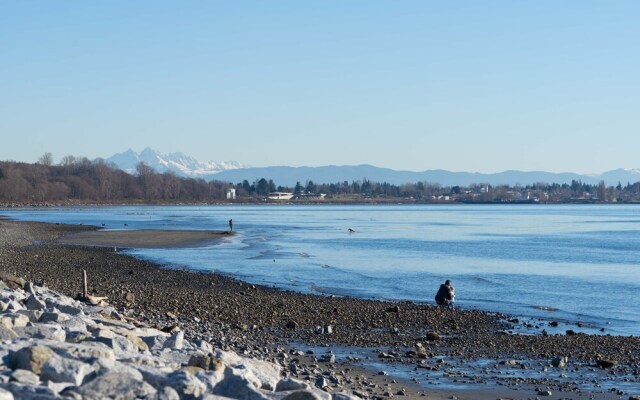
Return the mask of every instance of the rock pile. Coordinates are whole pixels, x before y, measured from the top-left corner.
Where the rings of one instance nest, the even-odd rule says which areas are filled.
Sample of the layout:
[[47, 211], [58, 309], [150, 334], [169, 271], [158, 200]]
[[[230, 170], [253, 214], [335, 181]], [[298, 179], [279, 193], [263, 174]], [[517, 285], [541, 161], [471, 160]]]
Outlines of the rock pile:
[[17, 287], [20, 281], [0, 281], [0, 386], [0, 399], [159, 399], [219, 399], [223, 398], [292, 400], [299, 399], [351, 399], [350, 395], [339, 393], [331, 394], [289, 377], [285, 377], [280, 366], [269, 362], [241, 357], [235, 353], [216, 350], [208, 342], [201, 340], [190, 342], [185, 340], [183, 331], [176, 329], [164, 331], [148, 327], [117, 312], [113, 307], [88, 305], [45, 288], [26, 283], [23, 288]]

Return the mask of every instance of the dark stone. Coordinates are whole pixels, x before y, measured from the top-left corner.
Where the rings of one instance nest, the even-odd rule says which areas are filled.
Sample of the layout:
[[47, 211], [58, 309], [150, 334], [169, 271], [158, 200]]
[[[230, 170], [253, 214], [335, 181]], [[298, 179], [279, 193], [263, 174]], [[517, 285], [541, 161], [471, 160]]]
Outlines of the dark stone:
[[612, 368], [616, 366], [617, 365], [617, 361], [613, 360], [599, 359], [596, 361], [597, 366], [604, 369], [608, 368]]
[[298, 326], [297, 322], [293, 321], [294, 320], [289, 320], [286, 324], [286, 328], [291, 329], [296, 329]]
[[426, 335], [426, 340], [429, 341], [437, 341], [441, 339], [441, 337], [438, 333], [434, 332], [428, 332]]

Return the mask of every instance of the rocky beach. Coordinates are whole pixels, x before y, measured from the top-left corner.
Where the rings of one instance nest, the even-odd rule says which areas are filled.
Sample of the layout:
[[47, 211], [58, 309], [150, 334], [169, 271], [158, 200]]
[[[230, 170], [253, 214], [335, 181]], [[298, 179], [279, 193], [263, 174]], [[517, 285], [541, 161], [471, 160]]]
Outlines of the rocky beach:
[[[460, 399], [533, 398], [635, 399], [640, 393], [640, 338], [583, 334], [580, 326], [560, 326], [554, 321], [537, 321], [473, 310], [448, 309], [408, 302], [382, 302], [343, 297], [302, 294], [245, 283], [223, 275], [168, 268], [129, 256], [121, 251], [124, 242], [102, 242], [103, 247], [93, 247], [88, 239], [80, 245], [68, 239], [80, 233], [86, 236], [97, 228], [91, 227], [0, 220], [0, 271], [7, 277], [14, 276], [34, 284], [5, 297], [11, 314], [23, 311], [41, 311], [25, 318], [10, 318], [15, 337], [10, 332], [3, 337], [4, 371], [0, 386], [7, 390], [16, 385], [48, 386], [47, 396], [83, 396], [82, 387], [109, 373], [85, 361], [70, 357], [93, 368], [60, 390], [48, 375], [27, 376], [31, 383], [19, 382], [10, 354], [20, 350], [23, 341], [47, 347], [57, 355], [77, 337], [60, 320], [41, 320], [44, 313], [63, 313], [50, 299], [60, 298], [52, 291], [75, 298], [82, 290], [82, 271], [87, 270], [90, 294], [107, 297], [108, 317], [131, 331], [142, 330], [172, 341], [181, 331], [189, 351], [174, 349], [181, 355], [162, 367], [166, 373], [200, 381], [206, 388], [197, 394], [181, 392], [173, 386], [155, 384], [142, 375], [143, 381], [154, 389], [147, 395], [159, 397], [165, 391], [187, 399], [215, 395], [215, 386], [197, 377], [214, 375], [222, 368], [234, 368], [229, 358], [246, 356], [246, 364], [266, 362], [273, 367], [272, 386], [253, 385], [256, 395], [280, 399], [292, 393], [276, 394], [278, 382], [295, 382], [308, 399], [334, 395], [367, 398], [456, 398]], [[58, 345], [43, 341], [53, 340], [18, 331], [53, 322], [59, 324]], [[194, 362], [215, 353], [223, 367], [214, 368]], [[103, 328], [87, 329], [82, 332], [93, 347]], [[45, 306], [38, 310], [30, 310], [25, 302], [32, 295]], [[137, 351], [149, 357], [159, 357], [165, 346]], [[83, 317], [92, 318], [105, 311], [81, 310]], [[224, 392], [226, 397], [257, 398], [247, 395]], [[83, 308], [69, 299], [64, 305]], [[17, 392], [9, 390], [17, 398], [24, 398]], [[115, 362], [127, 364], [116, 355]]]

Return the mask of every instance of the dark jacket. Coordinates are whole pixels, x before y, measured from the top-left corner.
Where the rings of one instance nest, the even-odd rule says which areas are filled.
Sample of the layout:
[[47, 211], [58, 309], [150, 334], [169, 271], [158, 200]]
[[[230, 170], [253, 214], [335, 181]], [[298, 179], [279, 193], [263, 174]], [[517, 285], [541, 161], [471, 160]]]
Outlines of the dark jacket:
[[435, 300], [438, 305], [442, 305], [444, 306], [449, 305], [453, 301], [454, 297], [454, 290], [452, 286], [444, 285], [446, 284], [441, 284], [439, 289], [435, 297]]

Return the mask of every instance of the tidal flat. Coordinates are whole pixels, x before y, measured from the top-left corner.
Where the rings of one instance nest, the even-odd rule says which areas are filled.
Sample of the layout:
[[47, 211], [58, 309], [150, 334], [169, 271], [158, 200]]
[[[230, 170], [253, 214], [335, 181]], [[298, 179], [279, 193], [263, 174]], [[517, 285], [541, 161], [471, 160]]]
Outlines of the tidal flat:
[[110, 247], [96, 247], [61, 243], [59, 239], [81, 232], [94, 231], [95, 227], [1, 220], [0, 225], [0, 269], [71, 296], [80, 294], [82, 270], [86, 270], [89, 278], [89, 291], [98, 296], [107, 296], [111, 304], [126, 314], [151, 327], [162, 328], [176, 324], [183, 328], [188, 339], [205, 339], [217, 348], [279, 363], [286, 373], [296, 378], [326, 385], [326, 390], [345, 390], [361, 396], [418, 398], [425, 394], [429, 398], [533, 398], [550, 394], [555, 398], [628, 398], [640, 394], [640, 338], [629, 336], [588, 335], [569, 330], [559, 331], [545, 321], [531, 321], [508, 315], [474, 310], [450, 309], [412, 302], [391, 302], [298, 293], [243, 282], [221, 274], [194, 272], [174, 266], [168, 267], [132, 257]]

